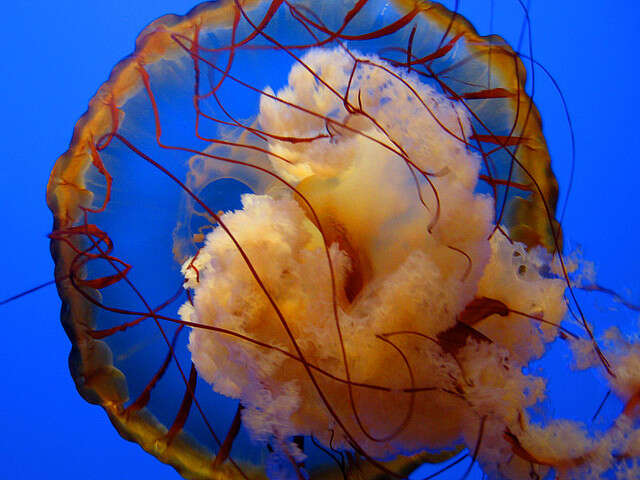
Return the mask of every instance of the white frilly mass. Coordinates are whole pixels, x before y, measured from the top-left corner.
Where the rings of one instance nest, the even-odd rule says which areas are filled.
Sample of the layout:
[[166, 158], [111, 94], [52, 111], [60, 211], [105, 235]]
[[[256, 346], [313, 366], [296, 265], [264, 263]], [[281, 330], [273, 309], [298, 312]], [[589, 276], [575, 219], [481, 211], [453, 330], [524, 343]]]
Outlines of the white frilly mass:
[[[504, 432], [511, 432], [529, 454], [552, 461], [588, 454], [600, 455], [601, 468], [610, 468], [612, 448], [640, 448], [640, 439], [633, 437], [631, 425], [622, 425], [606, 438], [591, 439], [580, 423], [559, 420], [542, 426], [531, 422], [526, 409], [545, 399], [545, 378], [522, 371], [529, 362], [542, 356], [566, 313], [564, 279], [538, 273], [549, 260], [547, 253], [512, 243], [494, 229], [494, 199], [476, 192], [481, 159], [463, 143], [471, 134], [467, 110], [418, 80], [417, 75], [395, 69], [375, 56], [362, 56], [351, 81], [354, 59], [341, 50], [311, 50], [301, 60], [326, 81], [324, 85], [300, 64], [292, 67], [287, 85], [276, 93], [266, 87], [256, 120], [261, 130], [280, 137], [317, 138], [299, 143], [270, 139], [268, 149], [289, 162], [271, 156], [273, 171], [296, 188], [301, 195], [280, 186], [267, 195], [243, 195], [241, 208], [220, 217], [256, 272], [254, 276], [233, 240], [221, 227], [214, 228], [196, 257], [184, 263], [183, 272], [194, 299], [180, 308], [181, 319], [221, 329], [217, 331], [193, 328], [188, 343], [198, 373], [221, 395], [239, 399], [244, 406], [242, 421], [256, 442], [270, 442], [282, 459], [304, 460], [304, 455], [291, 440], [294, 435], [311, 435], [332, 448], [352, 450], [353, 442], [377, 460], [465, 443], [472, 451], [483, 428], [478, 460], [489, 475], [528, 479], [531, 464], [517, 455]], [[490, 316], [473, 327], [482, 335], [466, 336], [466, 343], [445, 351], [439, 336], [456, 325], [457, 319], [472, 300], [485, 297], [498, 300], [513, 310], [544, 319], [548, 324], [514, 313]], [[640, 355], [634, 346], [611, 363], [626, 375], [613, 388], [623, 398], [631, 397], [640, 385]], [[315, 386], [284, 326], [285, 322], [311, 370]], [[566, 478], [594, 473], [569, 464]], [[350, 105], [361, 108], [366, 114], [346, 110], [342, 97], [348, 92]], [[345, 357], [353, 386], [349, 395]], [[325, 246], [317, 218], [329, 243]]]

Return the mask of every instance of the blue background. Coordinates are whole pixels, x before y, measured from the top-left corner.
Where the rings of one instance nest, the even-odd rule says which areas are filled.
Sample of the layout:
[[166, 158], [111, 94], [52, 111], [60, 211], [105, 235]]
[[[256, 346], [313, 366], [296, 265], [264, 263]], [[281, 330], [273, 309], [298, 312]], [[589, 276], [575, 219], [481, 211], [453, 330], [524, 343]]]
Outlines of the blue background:
[[[164, 13], [185, 13], [193, 4], [185, 0], [102, 0], [98, 2], [25, 0], [3, 4], [3, 54], [0, 66], [0, 185], [1, 299], [53, 278], [47, 235], [51, 227], [51, 216], [45, 204], [45, 185], [56, 158], [66, 149], [75, 122], [117, 61], [132, 51], [135, 36], [146, 24]], [[630, 299], [640, 302], [638, 243], [639, 224], [638, 201], [640, 182], [638, 115], [640, 100], [637, 36], [640, 31], [640, 8], [635, 0], [607, 2], [570, 0], [559, 2], [533, 0], [531, 9], [534, 56], [554, 74], [567, 99], [578, 145], [574, 185], [563, 227], [572, 247], [582, 246], [586, 257], [595, 260], [601, 282], [629, 295]], [[137, 478], [178, 479], [176, 472], [119, 437], [100, 408], [85, 403], [76, 392], [66, 365], [70, 344], [59, 323], [59, 301], [53, 286], [1, 307], [4, 332], [0, 356], [0, 479], [132, 479]], [[555, 167], [565, 195], [569, 169], [569, 136], [558, 97], [539, 72], [535, 99], [541, 111]], [[492, 30], [517, 43], [522, 14], [515, 0], [496, 0], [492, 11], [489, 1], [467, 0], [461, 5], [483, 34]], [[581, 402], [582, 395], [566, 391], [568, 402]], [[637, 326], [637, 314], [626, 312], [627, 320]], [[459, 473], [442, 476], [459, 479]]]

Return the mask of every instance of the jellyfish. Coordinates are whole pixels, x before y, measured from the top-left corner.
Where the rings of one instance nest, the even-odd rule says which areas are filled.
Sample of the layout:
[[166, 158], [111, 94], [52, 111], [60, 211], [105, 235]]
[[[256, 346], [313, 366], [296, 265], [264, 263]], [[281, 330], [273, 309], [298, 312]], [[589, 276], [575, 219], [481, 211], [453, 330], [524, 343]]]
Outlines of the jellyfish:
[[[374, 1], [345, 2], [229, 0], [199, 4], [184, 16], [163, 16], [141, 32], [134, 53], [119, 63], [76, 125], [70, 148], [58, 159], [50, 177], [46, 198], [55, 218], [51, 239], [64, 325], [72, 341], [71, 372], [82, 397], [102, 406], [121, 435], [177, 469], [186, 478], [404, 478], [420, 464], [446, 462], [465, 449], [468, 458], [492, 478], [541, 478], [552, 473], [562, 478], [595, 478], [614, 469], [632, 478], [640, 445], [637, 427], [640, 351], [632, 336], [614, 327], [597, 338], [575, 292], [578, 288], [602, 291], [579, 256], [565, 255], [557, 205], [558, 189], [537, 110], [527, 89], [527, 66], [536, 71], [532, 52], [517, 52], [498, 36], [482, 36], [457, 12], [434, 2]], [[532, 367], [561, 342], [572, 352], [575, 370], [596, 369], [622, 408], [603, 428], [545, 413], [547, 379]]]

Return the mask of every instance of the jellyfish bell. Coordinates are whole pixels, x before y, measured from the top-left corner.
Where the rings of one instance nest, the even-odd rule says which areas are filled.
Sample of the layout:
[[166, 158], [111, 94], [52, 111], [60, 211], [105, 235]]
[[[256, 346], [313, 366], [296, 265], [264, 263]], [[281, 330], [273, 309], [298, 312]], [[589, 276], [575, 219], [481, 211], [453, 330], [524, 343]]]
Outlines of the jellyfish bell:
[[[499, 37], [481, 37], [465, 19], [433, 2], [205, 2], [183, 17], [163, 16], [141, 32], [134, 54], [118, 64], [77, 125], [70, 149], [56, 162], [46, 195], [55, 219], [52, 244], [63, 307], [62, 320], [74, 345], [69, 364], [82, 397], [104, 407], [118, 431], [189, 478], [376, 476], [405, 476], [423, 461], [442, 461], [466, 446], [489, 476], [515, 478], [554, 471], [571, 477], [611, 470], [618, 455], [636, 458], [637, 346], [612, 330], [613, 355], [600, 353], [587, 322], [565, 329], [569, 275], [574, 267], [560, 256], [562, 237], [555, 215], [557, 188], [536, 108], [525, 91], [526, 73], [520, 57]], [[625, 404], [617, 423], [597, 437], [571, 420], [537, 422], [530, 410], [546, 399], [545, 378], [527, 369], [559, 336], [572, 343], [580, 364], [606, 370], [612, 390]]]

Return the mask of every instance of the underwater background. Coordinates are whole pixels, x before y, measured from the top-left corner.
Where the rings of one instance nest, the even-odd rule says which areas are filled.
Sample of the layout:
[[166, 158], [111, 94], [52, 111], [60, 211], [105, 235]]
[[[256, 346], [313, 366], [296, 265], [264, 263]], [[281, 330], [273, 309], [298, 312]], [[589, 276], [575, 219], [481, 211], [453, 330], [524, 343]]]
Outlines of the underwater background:
[[[2, 255], [0, 259], [0, 300], [52, 279], [53, 266], [47, 236], [53, 220], [45, 202], [46, 181], [56, 158], [66, 149], [74, 124], [115, 63], [133, 50], [134, 39], [144, 26], [165, 13], [185, 14], [195, 3], [183, 0], [101, 0], [99, 4], [73, 1], [19, 1], [4, 5], [4, 44], [0, 78], [0, 207]], [[632, 302], [640, 303], [640, 262], [637, 249], [640, 227], [639, 200], [640, 178], [638, 117], [640, 100], [637, 34], [640, 30], [640, 5], [631, 0], [609, 2], [530, 0], [530, 12], [533, 56], [553, 74], [564, 94], [572, 120], [576, 143], [576, 161], [572, 189], [563, 223], [566, 250], [581, 247], [585, 258], [595, 262], [600, 283], [621, 293]], [[0, 357], [3, 368], [0, 383], [0, 479], [179, 479], [177, 473], [117, 434], [102, 409], [86, 403], [77, 393], [66, 364], [70, 343], [59, 322], [60, 301], [53, 285], [0, 307], [5, 332]], [[541, 71], [537, 69], [534, 100], [541, 112], [546, 137], [561, 188], [560, 213], [564, 207], [571, 169], [570, 135], [559, 97]], [[483, 33], [501, 33], [514, 47], [518, 44], [523, 20], [522, 9], [516, 0], [461, 0], [460, 11]], [[560, 381], [551, 391], [575, 409], [584, 409], [586, 418], [595, 410], [606, 390], [595, 388], [593, 398]], [[591, 293], [587, 318], [595, 324], [610, 302]], [[638, 331], [638, 313], [622, 310], [634, 328]], [[460, 478], [467, 464], [463, 463], [457, 472], [449, 471], [440, 478]], [[481, 478], [476, 469], [468, 478]], [[558, 368], [568, 368], [558, 357]]]

